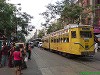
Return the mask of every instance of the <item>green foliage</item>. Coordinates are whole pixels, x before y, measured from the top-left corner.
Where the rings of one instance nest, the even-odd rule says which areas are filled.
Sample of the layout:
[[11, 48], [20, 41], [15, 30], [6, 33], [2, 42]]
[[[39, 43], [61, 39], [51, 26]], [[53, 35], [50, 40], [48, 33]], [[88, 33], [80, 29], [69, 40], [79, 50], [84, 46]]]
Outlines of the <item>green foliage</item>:
[[64, 28], [62, 24], [58, 21], [59, 22], [53, 23], [49, 26], [47, 30], [47, 34], [51, 34], [50, 33]]
[[17, 35], [18, 41], [22, 41], [25, 42], [26, 40], [24, 34], [23, 35], [21, 31], [18, 31]]
[[43, 29], [41, 30], [39, 30], [38, 38], [43, 38], [41, 37], [45, 35], [45, 34]]
[[28, 32], [28, 29], [27, 31], [28, 24], [33, 17], [28, 14], [25, 12], [20, 12], [21, 9], [17, 9], [15, 5], [14, 4], [6, 3], [6, 0], [0, 0], [0, 30], [2, 31], [3, 30], [4, 31], [4, 35], [7, 37], [10, 37], [12, 33], [17, 33], [17, 28], [22, 28], [20, 30], [21, 34], [24, 34], [22, 35], [26, 34], [27, 36]]
[[13, 25], [11, 19], [12, 21], [12, 17], [15, 16], [13, 14], [16, 10], [16, 8], [12, 5], [5, 2], [0, 2], [0, 30], [5, 30], [5, 35], [7, 35], [6, 32], [8, 32], [8, 36], [13, 30], [11, 29], [13, 29]]
[[[48, 4], [47, 6], [47, 10], [41, 14], [44, 18], [45, 19], [45, 23], [41, 25], [47, 28], [47, 33], [49, 33], [63, 28], [64, 27], [64, 23], [68, 24], [69, 23], [78, 23], [79, 21], [79, 20], [81, 13], [82, 15], [83, 7], [81, 7], [75, 4], [74, 3], [75, 0], [65, 0], [60, 2], [58, 1], [54, 4]], [[59, 21], [60, 22], [55, 23], [51, 23], [52, 20], [56, 18], [56, 16], [60, 16]]]

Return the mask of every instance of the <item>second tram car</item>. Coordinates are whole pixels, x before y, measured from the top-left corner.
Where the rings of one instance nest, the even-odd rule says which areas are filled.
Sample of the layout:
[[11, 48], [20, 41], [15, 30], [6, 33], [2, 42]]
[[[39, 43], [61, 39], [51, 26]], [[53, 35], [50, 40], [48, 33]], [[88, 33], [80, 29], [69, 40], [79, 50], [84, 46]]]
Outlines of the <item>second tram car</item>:
[[43, 38], [43, 42], [42, 46], [43, 48], [51, 50], [56, 51], [70, 55], [76, 55], [87, 56], [94, 55], [94, 38], [93, 31], [93, 27], [88, 25], [83, 25], [71, 24], [67, 26], [66, 29], [62, 29], [55, 32], [53, 32], [44, 36], [43, 36], [42, 40]]

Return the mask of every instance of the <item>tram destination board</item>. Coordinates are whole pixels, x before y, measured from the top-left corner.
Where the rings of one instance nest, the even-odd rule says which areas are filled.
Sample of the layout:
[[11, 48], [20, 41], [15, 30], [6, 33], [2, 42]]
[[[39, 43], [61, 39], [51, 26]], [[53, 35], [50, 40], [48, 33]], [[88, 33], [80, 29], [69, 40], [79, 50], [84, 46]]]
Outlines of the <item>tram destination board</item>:
[[90, 30], [90, 28], [82, 28], [82, 30]]

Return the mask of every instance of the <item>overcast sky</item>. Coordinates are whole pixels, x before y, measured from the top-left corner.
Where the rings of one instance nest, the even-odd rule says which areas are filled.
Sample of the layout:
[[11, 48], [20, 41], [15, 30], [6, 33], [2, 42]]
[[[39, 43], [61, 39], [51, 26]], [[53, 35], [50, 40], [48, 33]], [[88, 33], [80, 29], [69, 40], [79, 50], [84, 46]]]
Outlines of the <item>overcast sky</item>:
[[[34, 25], [36, 29], [41, 29], [41, 22], [43, 22], [44, 21], [42, 16], [38, 14], [44, 12], [46, 9], [46, 7], [44, 7], [50, 3], [54, 4], [56, 1], [63, 1], [61, 0], [9, 0], [10, 3], [16, 4], [21, 3], [21, 5], [17, 7], [21, 7], [23, 9], [20, 11], [25, 12], [26, 12], [35, 18], [31, 20], [32, 24], [30, 25]], [[32, 37], [32, 36], [35, 31], [35, 28], [31, 33], [28, 38], [31, 37]]]

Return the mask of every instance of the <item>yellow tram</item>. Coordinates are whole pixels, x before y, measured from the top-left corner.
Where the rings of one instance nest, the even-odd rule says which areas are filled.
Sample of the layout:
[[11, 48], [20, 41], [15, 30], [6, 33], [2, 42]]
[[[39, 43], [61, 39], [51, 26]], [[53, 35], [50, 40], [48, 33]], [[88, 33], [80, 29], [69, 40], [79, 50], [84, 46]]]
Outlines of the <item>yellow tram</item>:
[[53, 32], [44, 36], [43, 36], [42, 40], [43, 38], [43, 42], [42, 47], [46, 49], [53, 50], [51, 51], [56, 51], [70, 55], [78, 55], [87, 56], [94, 55], [94, 38], [93, 31], [93, 27], [89, 25], [80, 25], [74, 24], [70, 24], [66, 26], [66, 28], [59, 30], [55, 32]]

